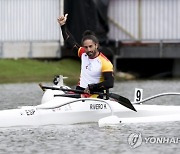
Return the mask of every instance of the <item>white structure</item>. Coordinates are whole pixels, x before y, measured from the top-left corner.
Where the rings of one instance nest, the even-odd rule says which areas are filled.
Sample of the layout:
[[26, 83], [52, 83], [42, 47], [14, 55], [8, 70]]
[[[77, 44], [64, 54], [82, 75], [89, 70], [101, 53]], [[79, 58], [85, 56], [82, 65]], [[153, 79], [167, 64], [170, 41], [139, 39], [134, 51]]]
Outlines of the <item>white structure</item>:
[[[60, 47], [63, 43], [62, 36], [60, 35], [59, 26], [56, 19], [60, 14], [63, 14], [63, 4], [64, 0], [0, 0], [0, 58], [56, 58], [61, 57]], [[154, 41], [159, 42], [160, 40], [169, 41], [178, 41], [180, 38], [180, 29], [179, 31], [180, 23], [180, 0], [110, 0], [109, 12], [110, 26], [109, 38], [116, 40], [133, 41]]]
[[180, 39], [180, 29], [179, 31], [180, 23], [180, 0], [111, 0], [110, 3], [109, 10], [110, 28], [109, 37], [113, 39], [120, 40], [130, 40], [135, 41], [133, 40], [152, 41], [156, 41], [165, 40], [169, 41], [176, 40]]
[[60, 51], [60, 39], [61, 41], [60, 35], [59, 26], [57, 22], [57, 18], [59, 14], [63, 12], [63, 0], [0, 0], [0, 57], [5, 58], [27, 58], [25, 57], [34, 58], [53, 58], [61, 56]]

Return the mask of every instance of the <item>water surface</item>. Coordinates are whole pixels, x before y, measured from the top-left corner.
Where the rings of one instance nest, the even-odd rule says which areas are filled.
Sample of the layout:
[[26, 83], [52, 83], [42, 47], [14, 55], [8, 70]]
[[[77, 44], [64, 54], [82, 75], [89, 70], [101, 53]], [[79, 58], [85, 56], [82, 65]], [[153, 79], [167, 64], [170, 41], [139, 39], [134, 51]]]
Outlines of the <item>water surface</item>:
[[[180, 122], [168, 122], [166, 123], [133, 124], [124, 124], [114, 127], [107, 127], [99, 128], [96, 123], [73, 125], [67, 125], [63, 126], [57, 125], [34, 127], [28, 127], [0, 128], [0, 154], [12, 153], [13, 154], [19, 153], [28, 154], [36, 153], [37, 154], [60, 154], [58, 153], [66, 154], [75, 153], [86, 154], [94, 153], [101, 154], [108, 154], [125, 153], [129, 154], [134, 153], [150, 153], [154, 154], [165, 153], [180, 153], [180, 141], [175, 143], [157, 143], [153, 140], [147, 143], [145, 142], [145, 138], [149, 138], [153, 139], [162, 137], [171, 138], [180, 138]], [[36, 105], [40, 103], [43, 92], [39, 87], [37, 83], [27, 83], [23, 84], [0, 84], [0, 110], [15, 108], [19, 106]], [[112, 91], [128, 98], [133, 102], [134, 96], [134, 88], [143, 88], [144, 90], [143, 94], [144, 98], [160, 93], [169, 92], [180, 92], [180, 80], [141, 80], [139, 81], [125, 81], [116, 83]], [[146, 104], [173, 105], [180, 105], [180, 96], [165, 96], [146, 102]], [[128, 138], [132, 133], [134, 134], [141, 133], [143, 141], [141, 145], [135, 148], [129, 145]]]

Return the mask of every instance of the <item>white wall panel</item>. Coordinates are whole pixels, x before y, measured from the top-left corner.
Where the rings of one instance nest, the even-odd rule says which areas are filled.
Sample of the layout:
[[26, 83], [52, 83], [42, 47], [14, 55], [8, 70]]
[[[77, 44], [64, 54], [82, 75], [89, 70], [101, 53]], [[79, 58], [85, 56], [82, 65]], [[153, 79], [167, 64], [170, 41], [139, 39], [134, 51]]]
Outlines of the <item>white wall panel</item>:
[[52, 40], [59, 40], [59, 27], [57, 21], [57, 17], [59, 16], [60, 8], [60, 0], [0, 0], [0, 41], [34, 41], [38, 40], [43, 41], [43, 40], [47, 41]]
[[180, 29], [179, 31], [180, 23], [180, 0], [111, 0], [110, 2], [109, 11], [108, 15], [110, 19], [110, 29], [109, 36], [111, 39], [124, 40], [158, 40], [156, 41], [163, 40], [176, 40], [180, 39]]
[[111, 1], [110, 2], [109, 11], [108, 15], [111, 21], [110, 22], [110, 31], [109, 35], [111, 38], [120, 39], [128, 39], [132, 37], [131, 35], [133, 35], [133, 37], [137, 37], [137, 20], [137, 1], [135, 0], [131, 1], [127, 0], [113, 0]]
[[[110, 2], [109, 11], [108, 15], [110, 19], [110, 28], [109, 37], [113, 39], [120, 40], [176, 40], [180, 39], [180, 0], [111, 0]], [[0, 41], [57, 41], [63, 37], [60, 37], [59, 26], [56, 19], [62, 11], [60, 7], [62, 0], [0, 0]]]

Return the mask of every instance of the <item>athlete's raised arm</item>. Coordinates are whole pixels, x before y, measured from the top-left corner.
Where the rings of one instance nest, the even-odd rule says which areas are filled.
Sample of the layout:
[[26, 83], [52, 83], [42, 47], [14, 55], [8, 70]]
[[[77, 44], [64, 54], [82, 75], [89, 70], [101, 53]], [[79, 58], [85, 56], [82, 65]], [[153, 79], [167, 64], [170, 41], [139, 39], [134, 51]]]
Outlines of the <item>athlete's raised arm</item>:
[[72, 50], [78, 51], [78, 50], [80, 47], [81, 46], [77, 43], [72, 35], [68, 30], [66, 26], [66, 22], [68, 14], [67, 14], [60, 16], [58, 19], [57, 18], [58, 22], [61, 27], [61, 29], [64, 40]]

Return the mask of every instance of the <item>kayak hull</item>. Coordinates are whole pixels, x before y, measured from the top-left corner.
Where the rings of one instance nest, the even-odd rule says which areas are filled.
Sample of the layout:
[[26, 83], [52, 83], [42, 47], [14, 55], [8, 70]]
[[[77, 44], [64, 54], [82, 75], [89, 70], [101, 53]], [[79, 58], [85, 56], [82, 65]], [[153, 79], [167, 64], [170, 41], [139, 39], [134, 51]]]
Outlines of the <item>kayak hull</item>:
[[47, 102], [37, 106], [25, 106], [20, 108], [0, 111], [0, 127], [24, 126], [29, 126], [52, 125], [63, 125], [83, 123], [87, 123], [98, 122], [102, 118], [114, 115], [118, 117], [119, 123], [128, 123], [153, 122], [176, 121], [180, 121], [180, 106], [170, 106], [152, 105], [134, 104], [135, 109], [136, 107], [137, 113], [121, 105], [117, 102], [108, 100], [94, 99], [85, 99], [59, 98], [57, 97]]

